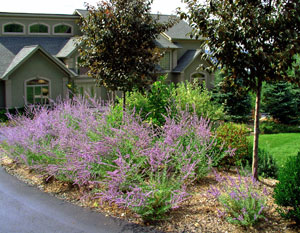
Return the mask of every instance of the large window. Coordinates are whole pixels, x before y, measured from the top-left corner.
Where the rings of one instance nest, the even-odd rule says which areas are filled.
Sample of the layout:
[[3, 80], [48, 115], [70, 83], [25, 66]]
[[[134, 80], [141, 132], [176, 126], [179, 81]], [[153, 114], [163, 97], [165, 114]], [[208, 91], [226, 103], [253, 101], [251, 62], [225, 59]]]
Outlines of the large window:
[[72, 34], [72, 27], [68, 25], [62, 24], [55, 26], [54, 29], [54, 33], [57, 34]]
[[30, 25], [29, 30], [30, 33], [47, 33], [45, 34], [49, 33], [49, 27], [47, 25], [41, 24], [32, 24], [34, 25]]
[[24, 26], [22, 24], [16, 23], [11, 23], [4, 25], [3, 32], [6, 33], [24, 33]]
[[159, 66], [160, 64], [160, 66], [163, 70], [167, 70], [167, 71], [171, 70], [171, 52], [169, 51], [167, 51], [161, 59], [160, 62]]
[[34, 79], [26, 82], [26, 98], [27, 104], [34, 104], [32, 105], [41, 104], [49, 104], [49, 97], [50, 92], [49, 90], [50, 86], [49, 85], [49, 81], [42, 79]]

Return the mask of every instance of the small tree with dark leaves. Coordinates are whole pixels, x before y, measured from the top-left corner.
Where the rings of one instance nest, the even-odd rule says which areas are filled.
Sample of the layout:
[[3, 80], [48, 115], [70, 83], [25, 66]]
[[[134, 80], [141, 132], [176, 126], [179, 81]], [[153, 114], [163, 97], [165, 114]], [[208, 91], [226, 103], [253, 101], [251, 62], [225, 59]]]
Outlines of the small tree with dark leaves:
[[125, 106], [125, 92], [130, 91], [134, 88], [141, 89], [151, 84], [156, 78], [155, 67], [161, 57], [161, 53], [156, 47], [155, 42], [155, 38], [171, 26], [173, 22], [160, 23], [157, 17], [152, 16], [150, 12], [152, 0], [103, 0], [98, 3], [97, 7], [87, 4], [88, 16], [81, 19], [81, 30], [82, 34], [80, 46], [80, 54], [83, 62], [82, 65], [89, 68], [88, 75], [96, 79], [98, 85], [106, 87], [110, 91], [122, 91], [124, 94], [124, 108]]
[[259, 118], [262, 86], [263, 82], [278, 81], [287, 81], [300, 83], [299, 74], [299, 66], [295, 70], [295, 75], [289, 75], [288, 71], [294, 63], [296, 54], [300, 52], [300, 20], [299, 16], [300, 12], [300, 5], [298, 0], [212, 0], [208, 0], [204, 3], [199, 0], [184, 0], [188, 7], [187, 13], [181, 12], [181, 18], [188, 20], [193, 28], [192, 35], [199, 39], [203, 39], [203, 47], [210, 50], [211, 54], [218, 63], [216, 67], [218, 66], [227, 71], [228, 75], [226, 79], [231, 81], [233, 88], [237, 79], [242, 80], [242, 85], [252, 90], [256, 95], [254, 133], [253, 162], [252, 167], [253, 175], [257, 180], [258, 156]]

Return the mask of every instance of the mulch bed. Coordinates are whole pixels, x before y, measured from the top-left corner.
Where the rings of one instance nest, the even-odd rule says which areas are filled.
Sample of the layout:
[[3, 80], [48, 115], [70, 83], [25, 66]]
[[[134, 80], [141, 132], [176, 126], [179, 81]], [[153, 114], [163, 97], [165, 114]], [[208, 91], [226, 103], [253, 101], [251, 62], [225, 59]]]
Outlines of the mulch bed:
[[[277, 181], [270, 179], [263, 179], [261, 182], [261, 188], [266, 187], [269, 193], [267, 197], [267, 203], [266, 216], [269, 221], [262, 221], [253, 227], [246, 228], [228, 223], [225, 219], [218, 217], [218, 213], [217, 209], [222, 207], [215, 200], [207, 196], [207, 192], [211, 184], [218, 187], [219, 183], [215, 181], [213, 173], [211, 174], [190, 188], [189, 192], [193, 194], [191, 198], [184, 202], [179, 209], [171, 211], [166, 220], [152, 224], [159, 231], [179, 233], [208, 232], [287, 232], [291, 233], [296, 232], [300, 232], [300, 228], [296, 226], [294, 222], [282, 219], [276, 210], [277, 206], [272, 197], [274, 187]], [[69, 183], [63, 182], [53, 179], [47, 180], [47, 177], [41, 175], [30, 169], [24, 165], [18, 163], [7, 157], [0, 158], [0, 165], [9, 173], [30, 185], [38, 187], [42, 191], [52, 194], [59, 198], [80, 206], [89, 208], [102, 213], [107, 216], [112, 216], [143, 225], [150, 225], [144, 223], [141, 219], [128, 209], [122, 209], [108, 203], [101, 203], [100, 199], [95, 199], [90, 195], [85, 195], [94, 187], [87, 187], [80, 188]], [[221, 175], [229, 175], [235, 177], [236, 173], [222, 171]]]

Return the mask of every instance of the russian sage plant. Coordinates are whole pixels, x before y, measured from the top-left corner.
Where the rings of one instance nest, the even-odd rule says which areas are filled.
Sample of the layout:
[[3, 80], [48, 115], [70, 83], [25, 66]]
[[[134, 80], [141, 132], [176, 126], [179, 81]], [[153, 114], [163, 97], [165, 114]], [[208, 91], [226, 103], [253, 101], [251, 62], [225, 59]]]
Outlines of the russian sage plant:
[[238, 173], [238, 177], [237, 179], [230, 177], [224, 177], [214, 171], [216, 179], [221, 185], [221, 188], [218, 188], [211, 186], [208, 192], [209, 195], [215, 198], [220, 202], [223, 207], [223, 210], [218, 210], [219, 214], [219, 217], [225, 217], [228, 222], [244, 226], [250, 226], [255, 224], [261, 219], [267, 220], [264, 215], [264, 210], [266, 207], [266, 201], [264, 197], [267, 193], [265, 188], [262, 194], [258, 189], [258, 182], [252, 177], [247, 176], [243, 177]]

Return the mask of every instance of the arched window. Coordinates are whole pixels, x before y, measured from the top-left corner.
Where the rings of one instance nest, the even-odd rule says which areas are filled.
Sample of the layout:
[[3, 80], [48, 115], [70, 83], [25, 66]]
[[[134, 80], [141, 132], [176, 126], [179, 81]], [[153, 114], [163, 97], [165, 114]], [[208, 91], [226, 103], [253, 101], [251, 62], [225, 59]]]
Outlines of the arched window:
[[69, 25], [63, 24], [59, 24], [61, 25], [54, 26], [54, 33], [57, 34], [72, 34], [72, 27]]
[[201, 86], [199, 85], [203, 86], [204, 82], [206, 82], [206, 74], [202, 72], [196, 72], [198, 73], [193, 73], [191, 76], [191, 80], [190, 80], [194, 85]]
[[23, 34], [24, 32], [24, 25], [17, 23], [9, 23], [5, 25], [4, 24], [3, 31], [5, 33], [14, 33]]
[[29, 26], [29, 32], [32, 33], [47, 33], [45, 34], [49, 33], [49, 27], [47, 25], [43, 24], [33, 24]]
[[50, 84], [48, 80], [42, 79], [32, 79], [28, 81], [27, 81], [25, 85], [26, 85], [26, 104], [34, 104], [32, 105], [41, 104], [49, 104], [50, 92]]

